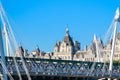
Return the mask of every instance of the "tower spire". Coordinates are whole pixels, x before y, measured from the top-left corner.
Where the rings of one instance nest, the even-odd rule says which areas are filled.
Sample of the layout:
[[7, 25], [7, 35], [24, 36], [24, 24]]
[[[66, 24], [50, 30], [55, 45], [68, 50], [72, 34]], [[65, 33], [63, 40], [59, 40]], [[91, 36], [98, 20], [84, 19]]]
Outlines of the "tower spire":
[[69, 36], [69, 32], [68, 25], [67, 23], [66, 32], [66, 36]]

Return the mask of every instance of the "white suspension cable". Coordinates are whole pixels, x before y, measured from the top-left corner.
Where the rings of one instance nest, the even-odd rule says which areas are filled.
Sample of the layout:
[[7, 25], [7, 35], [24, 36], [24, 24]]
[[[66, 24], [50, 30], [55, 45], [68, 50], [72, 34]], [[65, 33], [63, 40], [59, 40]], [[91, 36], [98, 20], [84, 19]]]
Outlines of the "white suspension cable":
[[6, 42], [6, 48], [7, 56], [9, 57], [11, 52], [10, 51], [10, 44], [8, 36], [8, 33], [7, 28], [5, 23], [4, 26], [4, 31]]
[[106, 45], [106, 43], [110, 38], [111, 40], [113, 35], [111, 34], [113, 34], [113, 30], [114, 26], [113, 28], [114, 19], [113, 18], [111, 25], [110, 25], [108, 30], [106, 34], [105, 34], [103, 39]]
[[94, 35], [94, 40], [96, 47], [97, 60], [97, 62], [100, 62], [99, 50], [98, 46], [98, 42], [95, 34]]
[[[22, 79], [18, 66], [19, 66], [17, 62], [15, 57], [13, 55], [13, 62], [15, 63], [15, 67], [16, 69], [20, 80], [22, 80]], [[12, 51], [11, 47], [10, 48]], [[12, 52], [14, 52], [13, 50]]]
[[[5, 20], [3, 16], [4, 14], [3, 14], [3, 10], [2, 10], [3, 8], [2, 8], [2, 4], [0, 6], [1, 19], [3, 23], [3, 26], [5, 24]], [[20, 80], [22, 80], [17, 64], [17, 63], [14, 57], [15, 66]], [[8, 39], [8, 32], [6, 32], [7, 34], [5, 35], [7, 39], [7, 41], [9, 41], [9, 39]], [[8, 46], [9, 44], [6, 44], [7, 45], [7, 53], [9, 53], [8, 48], [10, 47]], [[7, 27], [6, 25], [5, 27]], [[7, 29], [7, 28], [6, 28]], [[6, 30], [7, 31], [7, 30]], [[7, 42], [8, 43], [8, 42]]]
[[[7, 17], [3, 8], [2, 6], [1, 8], [3, 13], [8, 26], [8, 28], [9, 28], [12, 39], [12, 40], [14, 44], [15, 49], [19, 48], [18, 47], [17, 43], [14, 36], [12, 29]], [[22, 59], [23, 66], [25, 70], [26, 74], [28, 78], [28, 80], [31, 80], [31, 78], [27, 68], [24, 61], [23, 57], [21, 53], [19, 53], [20, 55], [21, 61]]]
[[[21, 53], [19, 53], [23, 66], [25, 70], [27, 76], [29, 80], [31, 80], [30, 75], [25, 64], [23, 57]], [[17, 48], [17, 44], [15, 38], [13, 38], [13, 34], [11, 34], [11, 40], [13, 43], [16, 50], [17, 50], [18, 46]], [[9, 27], [10, 27], [10, 26], [9, 25]], [[12, 29], [11, 30], [12, 32]], [[11, 32], [10, 31], [10, 33], [11, 33]]]
[[[6, 73], [7, 75], [8, 73], [8, 75], [10, 79], [10, 80], [14, 80], [10, 73], [9, 72], [6, 66], [2, 64], [1, 64]], [[2, 63], [2, 60], [1, 61]]]
[[110, 60], [109, 71], [111, 74], [112, 70], [113, 60], [115, 48], [116, 40], [116, 34], [117, 28], [118, 24], [117, 26], [118, 22], [120, 22], [120, 13], [119, 8], [117, 8], [116, 13], [114, 19], [114, 26], [113, 37], [112, 46]]

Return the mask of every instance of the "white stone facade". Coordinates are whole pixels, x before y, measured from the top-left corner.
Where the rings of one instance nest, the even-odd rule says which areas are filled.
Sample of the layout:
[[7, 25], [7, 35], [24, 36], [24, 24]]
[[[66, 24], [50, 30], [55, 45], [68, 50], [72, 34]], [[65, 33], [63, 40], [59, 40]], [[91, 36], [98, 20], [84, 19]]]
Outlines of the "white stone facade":
[[[27, 50], [23, 50], [22, 46], [20, 47], [19, 48], [16, 53], [15, 56], [20, 56], [18, 52], [22, 53], [22, 56], [29, 57], [41, 58], [48, 59], [54, 59], [69, 60], [85, 61], [92, 61], [97, 62], [98, 60], [96, 50], [95, 40], [94, 38], [92, 44], [88, 47], [86, 46], [84, 50], [81, 50], [80, 47], [80, 43], [77, 41], [73, 41], [73, 40], [70, 35], [69, 32], [68, 28], [67, 30], [66, 28], [66, 34], [62, 41], [63, 42], [56, 42], [55, 46], [54, 47], [54, 52], [47, 53], [45, 52], [41, 52], [38, 47], [36, 50], [29, 54], [28, 55]], [[101, 39], [99, 39], [101, 38], [97, 39], [99, 50], [99, 54], [100, 62], [109, 62], [109, 60], [111, 52], [112, 40], [108, 41], [109, 42], [105, 45], [103, 45], [103, 43]], [[116, 37], [116, 43], [114, 55], [114, 60], [120, 60], [120, 33], [118, 33]]]

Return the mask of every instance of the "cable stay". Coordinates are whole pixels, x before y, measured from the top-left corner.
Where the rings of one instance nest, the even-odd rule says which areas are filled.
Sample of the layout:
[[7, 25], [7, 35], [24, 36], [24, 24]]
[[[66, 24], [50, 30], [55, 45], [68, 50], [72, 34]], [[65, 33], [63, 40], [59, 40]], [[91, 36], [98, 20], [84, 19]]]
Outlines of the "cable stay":
[[[106, 45], [108, 41], [111, 41], [110, 46], [110, 50], [100, 50], [100, 52], [109, 52], [110, 54], [110, 59], [109, 57], [110, 62], [109, 67], [109, 72], [111, 75], [113, 64], [114, 53], [115, 51], [119, 51], [120, 50], [115, 50], [116, 44], [116, 37], [117, 39], [116, 35], [117, 37], [116, 33], [117, 35], [120, 31], [120, 24], [119, 26], [120, 20], [120, 13], [119, 8], [117, 8], [116, 13], [112, 21], [111, 25], [110, 25], [108, 30], [106, 34], [104, 36], [104, 41]], [[104, 61], [104, 66], [105, 66], [105, 62]], [[105, 56], [104, 59], [106, 58]], [[105, 61], [107, 60], [103, 60]]]
[[114, 26], [113, 27], [114, 20], [113, 18], [111, 25], [110, 24], [109, 28], [105, 34], [103, 40], [104, 44], [107, 44], [108, 41], [112, 39]]
[[[4, 26], [4, 32], [6, 40], [6, 48], [7, 56], [10, 52], [10, 48], [12, 50], [10, 47], [10, 44], [8, 34], [7, 26], [4, 24], [6, 24], [3, 16], [2, 9], [2, 5], [0, 5], [0, 10], [2, 23]], [[22, 80], [21, 77], [17, 64], [16, 60], [14, 59], [15, 66], [17, 70], [18, 75], [20, 79], [21, 80]], [[6, 71], [7, 71], [7, 70], [6, 69]]]
[[[10, 55], [14, 57], [13, 58], [17, 72], [20, 80], [22, 80], [22, 78], [19, 70], [18, 65], [16, 61], [15, 55], [13, 53], [17, 50], [18, 46], [16, 40], [15, 41], [15, 36], [14, 35], [10, 24], [4, 10], [1, 3], [0, 4], [0, 5], [1, 19], [4, 26], [5, 24], [4, 29], [6, 41], [6, 48], [7, 52], [6, 50], [8, 56], [8, 54], [10, 54], [12, 54]], [[21, 56], [21, 52], [20, 54], [19, 52], [21, 60], [26, 74], [28, 78], [28, 80], [32, 80], [31, 79], [30, 75], [27, 69], [22, 55]]]
[[[6, 73], [7, 75], [8, 73], [8, 75], [10, 79], [10, 80], [14, 80], [11, 74], [8, 70], [6, 66], [3, 64], [1, 64]], [[1, 62], [3, 62], [2, 59]]]
[[100, 56], [98, 43], [95, 33], [94, 35], [94, 40], [96, 48], [97, 60], [97, 62], [100, 62]]
[[109, 71], [111, 74], [112, 70], [113, 60], [115, 48], [116, 40], [116, 36], [118, 25], [118, 24], [120, 21], [120, 13], [119, 8], [117, 8], [116, 13], [114, 19], [114, 24], [113, 37], [112, 46], [110, 60]]

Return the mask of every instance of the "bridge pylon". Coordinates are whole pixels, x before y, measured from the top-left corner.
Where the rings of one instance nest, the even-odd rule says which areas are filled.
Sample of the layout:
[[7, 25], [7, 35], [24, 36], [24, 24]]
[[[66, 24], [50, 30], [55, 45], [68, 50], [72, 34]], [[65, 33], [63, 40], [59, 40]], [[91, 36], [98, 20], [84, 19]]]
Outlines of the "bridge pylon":
[[116, 39], [115, 41], [116, 37], [116, 32], [118, 24], [120, 21], [120, 13], [119, 8], [117, 8], [116, 13], [114, 19], [114, 24], [113, 37], [112, 46], [110, 60], [109, 71], [110, 75], [112, 72], [113, 60], [115, 47]]
[[[0, 27], [0, 48], [1, 60], [1, 64], [5, 66], [6, 66], [6, 61], [4, 52], [3, 41], [2, 35], [1, 26]], [[2, 70], [3, 74], [2, 79], [4, 80], [8, 80], [7, 73], [3, 67], [2, 65]]]

